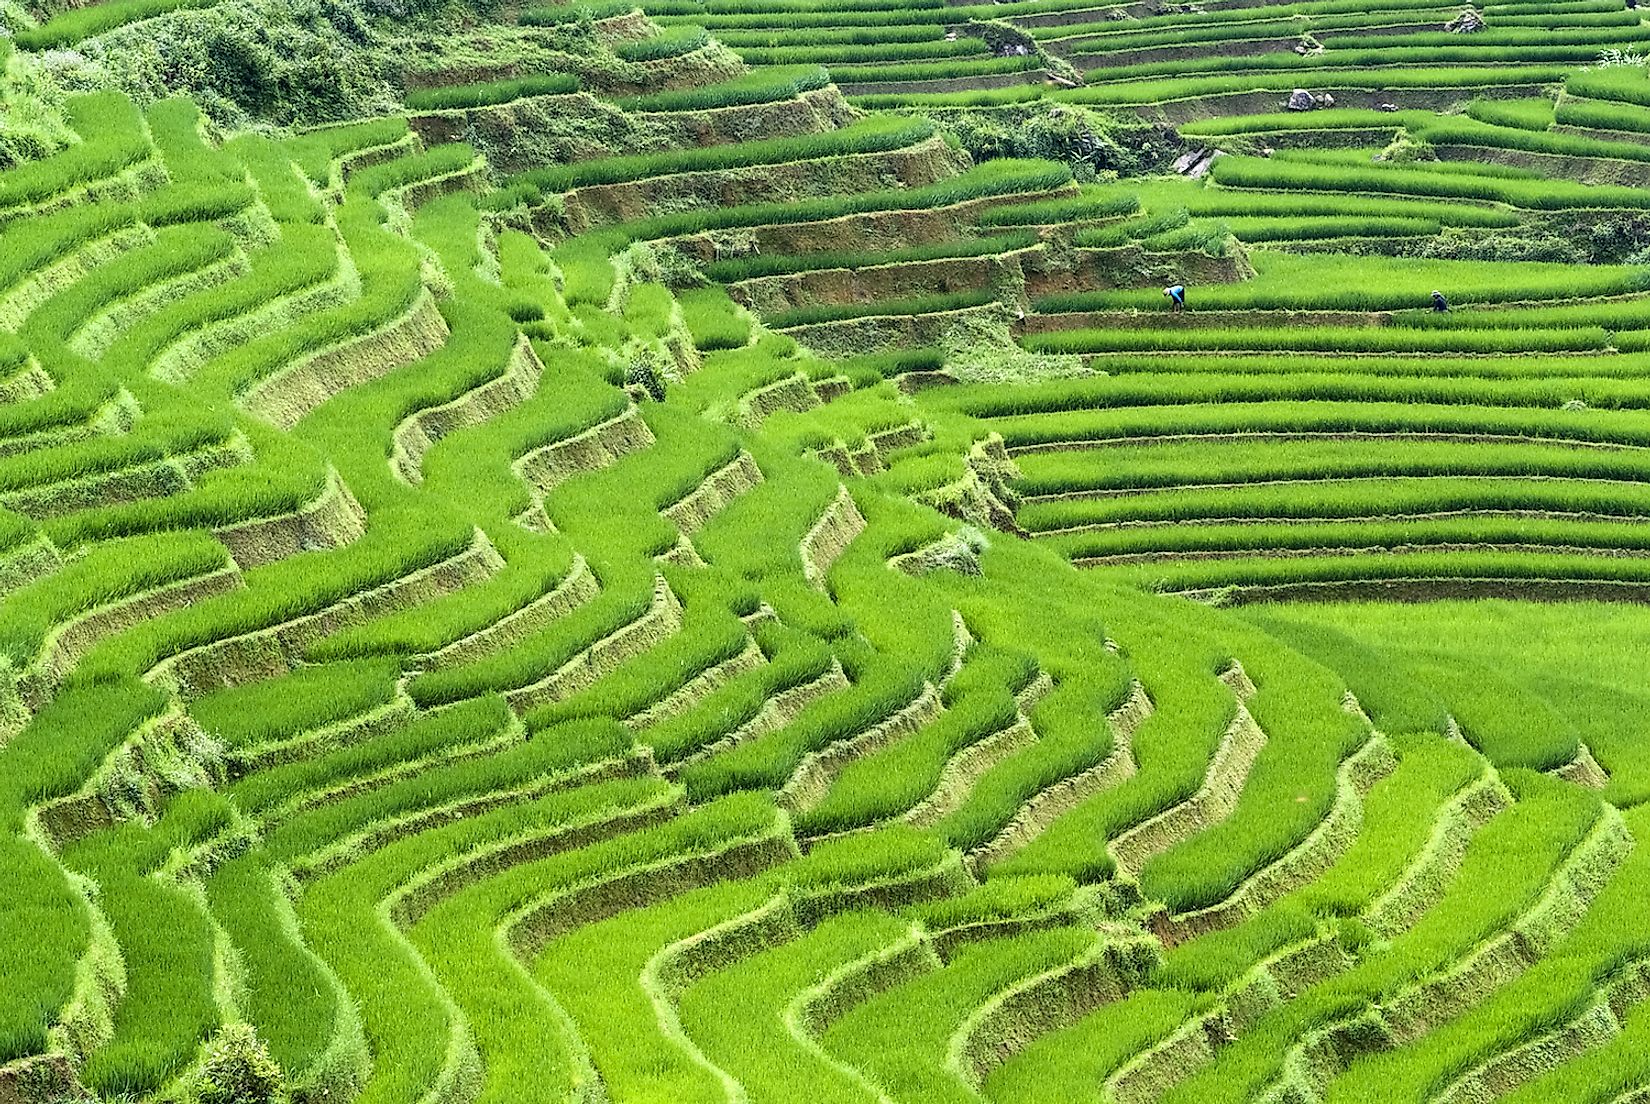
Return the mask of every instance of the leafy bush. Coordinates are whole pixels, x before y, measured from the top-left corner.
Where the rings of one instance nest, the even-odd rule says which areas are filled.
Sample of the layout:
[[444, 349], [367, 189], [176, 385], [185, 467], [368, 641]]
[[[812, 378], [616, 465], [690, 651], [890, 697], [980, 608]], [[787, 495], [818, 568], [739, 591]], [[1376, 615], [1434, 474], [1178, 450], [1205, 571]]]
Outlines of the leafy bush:
[[[392, 113], [395, 102], [389, 56], [374, 49], [381, 44], [359, 0], [300, 0], [272, 7], [256, 0], [224, 0], [205, 9], [180, 11], [170, 18], [114, 31], [81, 46], [88, 60], [96, 63], [108, 84], [144, 101], [181, 93], [191, 95], [209, 115], [227, 127], [238, 129], [253, 121], [304, 126]], [[68, 14], [93, 19], [110, 7], [99, 5]]]
[[1046, 107], [1040, 105], [929, 112], [959, 136], [963, 146], [977, 161], [1003, 157], [1035, 158], [1071, 164], [1080, 179], [1092, 179], [1098, 174], [1141, 175], [1157, 171], [1181, 152], [1182, 144], [1171, 127], [1151, 123], [1134, 116], [1113, 115], [1078, 105]]
[[243, 1023], [233, 1023], [222, 1027], [207, 1047], [196, 1091], [202, 1104], [282, 1104], [287, 1099], [281, 1071], [250, 1025]]

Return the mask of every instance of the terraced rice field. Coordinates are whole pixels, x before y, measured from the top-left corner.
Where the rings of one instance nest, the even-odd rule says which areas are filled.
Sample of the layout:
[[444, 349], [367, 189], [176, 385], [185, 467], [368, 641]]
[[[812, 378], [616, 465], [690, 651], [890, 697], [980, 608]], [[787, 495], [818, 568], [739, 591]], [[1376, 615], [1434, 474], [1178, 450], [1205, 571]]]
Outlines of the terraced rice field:
[[[0, 1102], [297, 1100], [385, 1104], [919, 1102], [1645, 1104], [1650, 1092], [1650, 687], [1650, 69], [1635, 62], [1650, 27], [1614, 0], [1486, 4], [1475, 32], [1445, 30], [1463, 9], [1419, 0], [945, 4], [939, 0], [660, 0], [420, 14], [375, 9], [358, 31], [395, 63], [394, 102], [354, 119], [236, 128], [211, 119], [247, 87], [190, 98], [187, 69], [145, 60], [141, 89], [107, 77], [215, 0], [113, 0], [0, 14], [0, 140], [39, 88], [62, 133], [0, 174]], [[1169, 312], [1161, 287], [1186, 284], [1187, 310]]]

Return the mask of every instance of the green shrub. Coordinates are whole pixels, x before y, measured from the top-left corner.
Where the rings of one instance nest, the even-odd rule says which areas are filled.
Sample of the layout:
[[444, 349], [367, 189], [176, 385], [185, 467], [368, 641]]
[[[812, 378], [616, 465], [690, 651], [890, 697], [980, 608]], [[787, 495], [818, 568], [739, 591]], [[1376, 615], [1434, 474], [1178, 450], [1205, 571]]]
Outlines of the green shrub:
[[[206, 113], [228, 129], [239, 130], [256, 121], [283, 126], [307, 126], [390, 114], [396, 101], [390, 77], [400, 70], [386, 39], [374, 28], [369, 8], [384, 0], [299, 0], [272, 7], [255, 0], [220, 0], [208, 6], [193, 0], [122, 0], [69, 11], [42, 26], [40, 47], [65, 45], [88, 35], [100, 36], [91, 48], [107, 83], [145, 101], [181, 94], [193, 97]], [[146, 18], [165, 11], [165, 18]]]
[[207, 1046], [196, 1090], [203, 1104], [279, 1104], [286, 1099], [281, 1070], [249, 1024], [233, 1023], [221, 1028]]

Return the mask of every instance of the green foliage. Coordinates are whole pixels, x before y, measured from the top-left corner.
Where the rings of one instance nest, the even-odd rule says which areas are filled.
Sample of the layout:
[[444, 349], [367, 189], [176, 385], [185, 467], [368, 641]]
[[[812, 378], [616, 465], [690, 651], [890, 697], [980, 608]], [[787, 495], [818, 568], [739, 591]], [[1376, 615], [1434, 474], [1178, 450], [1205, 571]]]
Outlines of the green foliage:
[[393, 697], [397, 666], [381, 661], [356, 662], [306, 667], [282, 678], [219, 691], [193, 702], [191, 712], [204, 729], [221, 737], [231, 747], [252, 747], [339, 721], [384, 704]]
[[616, 52], [621, 59], [632, 62], [660, 61], [679, 56], [703, 48], [710, 40], [709, 34], [702, 28], [685, 25], [667, 29], [654, 37], [622, 43], [616, 47]]
[[751, 319], [719, 288], [707, 288], [684, 292], [679, 297], [685, 322], [696, 346], [703, 352], [742, 348], [750, 342], [752, 335]]
[[413, 111], [431, 111], [472, 108], [501, 104], [528, 97], [569, 93], [578, 90], [579, 80], [570, 74], [545, 74], [465, 86], [425, 89], [410, 92], [403, 98], [407, 108]]
[[1469, 116], [1482, 122], [1494, 125], [1540, 131], [1548, 129], [1554, 123], [1554, 106], [1551, 100], [1544, 99], [1525, 100], [1478, 100], [1468, 105], [1466, 111]]
[[202, 1104], [278, 1104], [286, 1099], [281, 1070], [249, 1024], [235, 1023], [222, 1027], [208, 1045], [196, 1090]]
[[1032, 158], [1069, 163], [1081, 181], [1105, 174], [1142, 175], [1162, 170], [1181, 150], [1181, 144], [1172, 129], [1120, 114], [1106, 113], [1080, 105], [1047, 107], [1007, 107], [930, 113], [956, 134], [967, 151], [978, 161], [1003, 157]]
[[1410, 166], [1388, 167], [1373, 165], [1358, 169], [1267, 159], [1232, 156], [1218, 161], [1212, 174], [1216, 182], [1228, 186], [1386, 194], [1498, 202], [1533, 211], [1558, 211], [1606, 207], [1638, 210], [1650, 205], [1650, 192], [1625, 187], [1589, 186], [1569, 182], [1496, 177], [1474, 173], [1443, 173]]
[[724, 82], [693, 88], [679, 89], [620, 98], [617, 102], [624, 110], [634, 112], [672, 112], [705, 110], [778, 101], [825, 87], [830, 81], [829, 73], [822, 66], [804, 65], [763, 67]]
[[13, 168], [25, 162], [47, 156], [71, 141], [73, 136], [66, 123], [59, 93], [47, 75], [29, 59], [13, 50], [8, 39], [0, 39], [0, 109], [7, 119], [7, 125], [0, 133], [0, 167]]
[[768, 316], [767, 323], [777, 329], [877, 316], [902, 316], [957, 311], [981, 306], [996, 301], [996, 295], [987, 289], [885, 302], [877, 302], [839, 306], [803, 307]]
[[883, 116], [867, 118], [837, 131], [739, 144], [630, 156], [536, 170], [519, 177], [520, 183], [544, 193], [562, 192], [577, 187], [614, 183], [676, 172], [703, 171], [740, 165], [773, 163], [898, 149], [928, 138], [934, 127], [926, 121]]
[[779, 65], [842, 61], [868, 64], [925, 62], [930, 59], [975, 57], [985, 51], [986, 43], [978, 37], [967, 36], [954, 39], [930, 38], [925, 41], [889, 41], [848, 45], [792, 45], [769, 47], [745, 47], [740, 50], [741, 59], [756, 65]]
[[134, 106], [125, 98], [110, 94], [94, 94], [74, 98], [67, 103], [68, 124], [84, 140], [68, 149], [5, 174], [0, 180], [0, 211], [40, 203], [54, 195], [109, 178], [139, 162], [149, 151]]
[[621, 15], [633, 10], [634, 6], [627, 0], [614, 0], [614, 2], [565, 4], [524, 10], [519, 16], [521, 24], [534, 26], [553, 26], [586, 23]]
[[[394, 101], [386, 58], [373, 50], [379, 41], [366, 12], [350, 0], [301, 0], [294, 4], [271, 7], [256, 0], [227, 0], [207, 6], [190, 7], [169, 18], [103, 35], [84, 48], [89, 58], [99, 64], [108, 84], [144, 100], [179, 93], [191, 95], [209, 115], [227, 127], [238, 128], [255, 121], [286, 125], [342, 121], [389, 112]], [[58, 18], [65, 20], [127, 19], [126, 4], [82, 8]], [[72, 41], [85, 32], [68, 32]], [[175, 0], [157, 0], [175, 8]]]
[[[1273, 252], [1256, 257], [1257, 276], [1253, 280], [1194, 289], [1198, 307], [1208, 309], [1388, 310], [1427, 305], [1431, 288], [1446, 288], [1451, 299], [1459, 303], [1515, 302], [1582, 293], [1600, 296], [1629, 293], [1650, 285], [1650, 278], [1634, 266], [1596, 267], [1579, 272], [1563, 264], [1396, 260], [1335, 254], [1297, 255]], [[1144, 309], [1159, 306], [1162, 298], [1155, 288], [1123, 291], [1082, 293], [1040, 300], [1039, 309], [1050, 311], [1114, 308]], [[1162, 232], [1165, 223], [1143, 225], [1141, 236]]]
[[915, 1101], [948, 1101], [958, 1099], [944, 1075], [951, 1036], [964, 1028], [969, 1016], [986, 1001], [1045, 972], [1056, 971], [1094, 947], [1094, 933], [1074, 925], [987, 941], [962, 950], [945, 966], [858, 1004], [826, 1033], [825, 1046], [835, 1057], [875, 1076], [879, 1083], [898, 1089], [904, 1098]]
[[[547, 1100], [865, 1099], [1051, 1101], [1137, 1094], [1197, 1104], [1285, 1095], [1422, 1102], [1605, 1025], [1586, 1051], [1496, 1090], [1512, 1099], [1615, 1098], [1643, 1086], [1645, 1022], [1630, 1009], [1649, 871], [1644, 615], [1627, 603], [1247, 603], [1270, 598], [1643, 597], [1650, 589], [1645, 170], [1639, 65], [1575, 72], [1558, 111], [1534, 89], [1565, 77], [1557, 61], [1644, 39], [1636, 17], [1600, 0], [1496, 7], [1482, 37], [1446, 36], [1413, 4], [1335, 0], [1116, 19], [1060, 1], [674, 0], [533, 10], [512, 30], [489, 5], [228, 1], [207, 9], [120, 1], [9, 25], [0, 213], [0, 545], [0, 1057], [104, 1097]], [[1238, 149], [1202, 177], [1158, 173], [1179, 144], [1140, 104], [1196, 141]], [[873, 83], [896, 114], [855, 118], [828, 80]], [[1090, 85], [1029, 84], [1057, 53], [1101, 66]], [[833, 361], [773, 328], [813, 324], [864, 353]], [[1351, 107], [1281, 114], [1293, 87], [1333, 92]], [[1371, 159], [1397, 127], [1437, 159]], [[1139, 1057], [1220, 1036], [1198, 1060], [1145, 1067]], [[1161, 285], [1190, 285], [1186, 311], [1168, 311]], [[43, 126], [60, 101], [78, 142]], [[1287, 49], [1309, 29], [1323, 54]]]
[[982, 213], [979, 219], [980, 225], [988, 227], [1063, 223], [1110, 219], [1135, 214], [1140, 208], [1139, 198], [1130, 193], [1108, 194], [1085, 191], [1077, 196], [1026, 203], [1002, 204]]
[[40, 27], [26, 30], [14, 37], [18, 44], [27, 49], [36, 50], [70, 45], [129, 23], [147, 19], [170, 12], [208, 6], [209, 0], [117, 0], [113, 3], [84, 8], [73, 8], [58, 15]]
[[818, 252], [790, 255], [754, 255], [709, 263], [704, 269], [706, 276], [721, 283], [733, 283], [743, 280], [801, 272], [841, 268], [855, 269], [880, 265], [966, 257], [990, 256], [1031, 247], [1037, 239], [1035, 232], [1023, 231], [982, 238], [915, 246], [903, 249], [860, 252]]
[[1017, 73], [1028, 73], [1041, 67], [1041, 59], [1032, 53], [1024, 56], [927, 62], [911, 61], [864, 65], [837, 64], [830, 67], [832, 78], [838, 85], [880, 84], [891, 82], [909, 82], [934, 81], [973, 77], [985, 77]]

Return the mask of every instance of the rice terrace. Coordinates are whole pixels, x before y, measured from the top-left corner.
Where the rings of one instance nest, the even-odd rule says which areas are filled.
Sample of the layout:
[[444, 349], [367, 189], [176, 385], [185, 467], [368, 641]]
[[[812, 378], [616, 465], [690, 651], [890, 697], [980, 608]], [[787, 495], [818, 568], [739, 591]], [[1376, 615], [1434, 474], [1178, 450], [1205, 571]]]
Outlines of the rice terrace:
[[1650, 23], [1632, 0], [571, 0], [0, 0], [0, 1104], [1650, 1104]]

